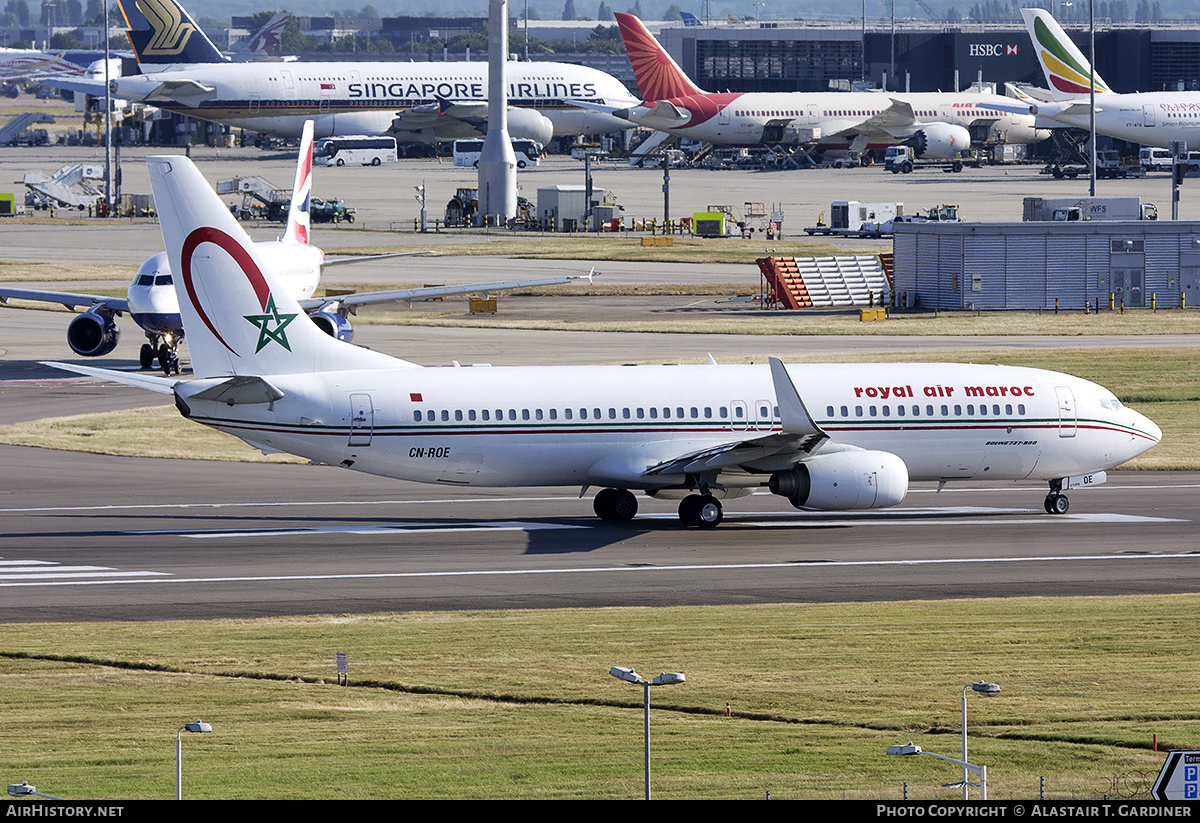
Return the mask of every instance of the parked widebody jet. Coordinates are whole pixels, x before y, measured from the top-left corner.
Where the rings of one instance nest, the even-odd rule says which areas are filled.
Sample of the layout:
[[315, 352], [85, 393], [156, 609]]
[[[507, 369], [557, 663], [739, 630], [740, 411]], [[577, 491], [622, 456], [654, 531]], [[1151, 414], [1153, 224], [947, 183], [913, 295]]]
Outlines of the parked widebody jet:
[[1104, 481], [1105, 471], [1151, 448], [1161, 438], [1160, 428], [1098, 385], [1069, 375], [1027, 368], [960, 364], [785, 365], [777, 359], [757, 365], [427, 368], [321, 334], [187, 157], [165, 156], [146, 160], [188, 336], [195, 378], [189, 381], [60, 363], [50, 365], [171, 395], [184, 417], [234, 435], [262, 450], [291, 452], [314, 461], [388, 477], [463, 486], [543, 486], [600, 487], [592, 507], [603, 520], [627, 520], [637, 514], [636, 490], [679, 501], [682, 524], [714, 528], [723, 518], [722, 500], [766, 488], [804, 510], [853, 510], [895, 506], [904, 499], [911, 480], [1042, 480], [1050, 485], [1044, 508], [1056, 514], [1068, 510], [1065, 489]]
[[[215, 48], [176, 0], [124, 0], [120, 0], [143, 74], [112, 80], [113, 94], [193, 117], [281, 136], [298, 136], [305, 119], [315, 120], [317, 136], [393, 134], [401, 143], [425, 143], [481, 137], [487, 130], [488, 64], [484, 62], [352, 62], [228, 63], [214, 59]], [[609, 133], [631, 125], [606, 113], [577, 108], [565, 102], [574, 98], [611, 106], [628, 106], [635, 100], [620, 82], [604, 72], [582, 66], [553, 62], [516, 62], [508, 64], [509, 132], [513, 138], [532, 139], [544, 145], [554, 136]]]
[[[713, 144], [743, 146], [815, 142], [820, 149], [848, 149], [859, 152], [903, 143], [912, 147], [919, 158], [948, 159], [976, 144], [999, 143], [1033, 143], [1049, 137], [1049, 130], [1034, 128], [1035, 117], [998, 108], [998, 104], [1013, 100], [988, 93], [798, 92], [708, 93], [693, 83], [636, 16], [619, 12], [616, 16], [643, 100], [614, 114], [635, 124]], [[580, 105], [595, 109], [596, 105], [580, 100]]]
[[[309, 243], [313, 124], [308, 122], [303, 132], [285, 234], [277, 240], [254, 244], [280, 280], [280, 284], [324, 332], [347, 342], [354, 336], [348, 315], [367, 305], [421, 299], [458, 294], [560, 284], [575, 280], [577, 276], [404, 289], [321, 298], [313, 296], [325, 267], [425, 253], [421, 252], [327, 259], [320, 248]], [[110, 354], [119, 342], [120, 330], [114, 316], [128, 313], [148, 338], [140, 352], [140, 365], [147, 370], [157, 361], [165, 373], [180, 372], [177, 348], [185, 335], [173, 273], [166, 251], [155, 254], [140, 265], [123, 298], [85, 294], [0, 287], [0, 303], [15, 299], [88, 308], [68, 324], [67, 341], [74, 353], [90, 357]]]
[[1113, 92], [1100, 76], [1092, 72], [1091, 64], [1050, 14], [1042, 9], [1021, 9], [1026, 25], [1054, 102], [1029, 101], [1031, 112], [1070, 127], [1089, 129], [1090, 94], [1094, 77], [1095, 105], [1095, 128], [1097, 133], [1147, 146], [1166, 148], [1174, 141], [1186, 141], [1189, 147], [1200, 146], [1200, 92], [1148, 92], [1121, 94]]

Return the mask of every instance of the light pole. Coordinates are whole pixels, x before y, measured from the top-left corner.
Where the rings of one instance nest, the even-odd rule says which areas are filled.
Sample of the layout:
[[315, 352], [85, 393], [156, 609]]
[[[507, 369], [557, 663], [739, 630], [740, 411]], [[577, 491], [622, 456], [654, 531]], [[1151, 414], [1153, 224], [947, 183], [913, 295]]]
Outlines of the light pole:
[[964, 800], [967, 788], [966, 774], [969, 771], [980, 775], [981, 799], [987, 800], [986, 777], [987, 771], [986, 766], [976, 766], [963, 761], [929, 752], [923, 751], [920, 746], [914, 745], [911, 741], [904, 745], [889, 746], [887, 750], [888, 755], [904, 756], [909, 755], [925, 755], [962, 765], [964, 774]]
[[184, 724], [177, 731], [176, 762], [177, 766], [176, 773], [176, 799], [181, 800], [182, 771], [181, 766], [181, 735], [182, 731], [186, 730], [192, 733], [212, 733], [212, 728], [210, 724], [198, 719], [197, 721]]
[[651, 686], [671, 685], [685, 682], [685, 676], [681, 673], [668, 673], [664, 672], [650, 680], [645, 680], [633, 668], [612, 667], [609, 672], [611, 676], [624, 681], [642, 685], [644, 692], [644, 740], [645, 762], [645, 800], [651, 800], [650, 767], [649, 724], [649, 690]]
[[[968, 757], [967, 750], [967, 709], [966, 696], [968, 688], [985, 696], [994, 696], [1000, 693], [1000, 688], [997, 684], [982, 681], [964, 685], [962, 692], [962, 741], [963, 787], [963, 799], [967, 801], [969, 793], [969, 785], [967, 776], [968, 768], [967, 761]], [[986, 799], [986, 787], [982, 791], [982, 799]]]

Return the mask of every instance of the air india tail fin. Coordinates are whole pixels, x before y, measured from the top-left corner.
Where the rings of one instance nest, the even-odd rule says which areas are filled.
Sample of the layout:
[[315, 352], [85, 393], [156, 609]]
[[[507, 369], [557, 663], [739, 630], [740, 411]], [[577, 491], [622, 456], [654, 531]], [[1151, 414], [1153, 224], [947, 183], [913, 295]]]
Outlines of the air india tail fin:
[[266, 265], [259, 251], [189, 158], [175, 155], [147, 157], [147, 164], [165, 246], [172, 269], [193, 370], [197, 378], [249, 375], [260, 376], [348, 370], [405, 368], [415, 365], [339, 341], [320, 330]]
[[229, 62], [227, 57], [211, 42], [188, 12], [176, 0], [118, 0], [127, 26], [126, 32], [140, 65]]
[[648, 104], [655, 101], [701, 94], [706, 93], [694, 84], [637, 17], [627, 13], [616, 13], [615, 15], [635, 76], [644, 103]]
[[1091, 64], [1058, 24], [1054, 17], [1044, 10], [1026, 8], [1022, 12], [1032, 43], [1052, 94], [1056, 100], [1063, 100], [1089, 95], [1091, 88], [1089, 74], [1094, 78], [1094, 89], [1096, 94], [1110, 93], [1111, 90], [1098, 74], [1092, 74]]
[[306, 120], [303, 127], [292, 196], [289, 207], [287, 224], [284, 236], [284, 242], [308, 244], [310, 235], [310, 203], [312, 183], [312, 160], [314, 137], [314, 121]]

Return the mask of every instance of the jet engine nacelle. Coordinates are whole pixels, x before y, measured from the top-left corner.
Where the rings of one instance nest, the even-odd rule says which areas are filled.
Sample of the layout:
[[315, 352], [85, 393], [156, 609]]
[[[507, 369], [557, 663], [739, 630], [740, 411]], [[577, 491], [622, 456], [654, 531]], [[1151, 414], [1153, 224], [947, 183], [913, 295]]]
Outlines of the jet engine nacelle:
[[795, 508], [832, 511], [876, 508], [896, 506], [906, 497], [909, 476], [906, 465], [900, 457], [888, 452], [862, 450], [817, 455], [789, 470], [772, 473], [768, 486], [772, 493], [787, 497]]
[[89, 311], [79, 315], [70, 322], [67, 331], [67, 340], [70, 347], [76, 354], [88, 357], [96, 357], [106, 355], [114, 350], [119, 341], [120, 331], [112, 316]]
[[352, 342], [353, 336], [353, 328], [348, 319], [335, 312], [329, 311], [318, 311], [309, 315], [310, 319], [324, 332], [334, 338], [347, 343]]
[[917, 158], [930, 159], [952, 159], [957, 152], [969, 149], [971, 145], [970, 133], [965, 127], [946, 123], [930, 123], [923, 125], [910, 136], [904, 143], [912, 148]]
[[532, 109], [508, 107], [508, 131], [511, 139], [527, 139], [532, 140], [543, 146], [547, 145], [553, 137], [554, 126], [552, 122], [538, 111]]

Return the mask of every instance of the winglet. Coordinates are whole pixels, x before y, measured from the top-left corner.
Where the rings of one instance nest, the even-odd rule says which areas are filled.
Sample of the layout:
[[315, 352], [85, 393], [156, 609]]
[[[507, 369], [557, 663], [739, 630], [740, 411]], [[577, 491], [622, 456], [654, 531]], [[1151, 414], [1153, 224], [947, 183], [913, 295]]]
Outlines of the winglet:
[[314, 121], [306, 120], [303, 127], [300, 148], [298, 156], [292, 198], [289, 206], [287, 227], [284, 236], [285, 243], [308, 244], [310, 235], [310, 214], [309, 210], [312, 184], [312, 160], [314, 137]]
[[813, 420], [794, 385], [783, 363], [779, 358], [771, 357], [769, 362], [776, 395], [776, 401], [779, 407], [783, 431], [790, 434], [815, 435], [825, 438], [829, 437]]

